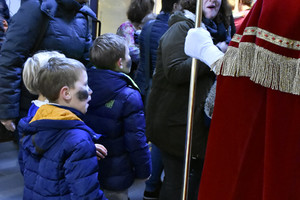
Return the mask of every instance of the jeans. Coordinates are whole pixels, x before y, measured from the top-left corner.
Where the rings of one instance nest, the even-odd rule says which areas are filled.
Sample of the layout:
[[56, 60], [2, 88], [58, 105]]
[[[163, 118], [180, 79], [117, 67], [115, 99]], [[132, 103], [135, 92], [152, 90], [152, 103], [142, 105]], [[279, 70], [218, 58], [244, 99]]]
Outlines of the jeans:
[[[161, 154], [164, 167], [165, 176], [160, 193], [159, 200], [181, 200], [182, 198], [183, 185], [184, 175], [184, 158], [173, 156], [161, 150]], [[198, 159], [191, 158], [189, 175], [188, 192], [188, 200], [197, 200], [198, 192], [201, 176], [204, 159], [196, 158]]]
[[156, 191], [155, 190], [160, 188], [161, 184], [161, 177], [163, 169], [163, 164], [161, 159], [161, 155], [160, 151], [158, 147], [152, 143], [150, 143], [149, 146], [151, 149], [150, 153], [151, 151], [152, 169], [152, 174], [149, 180], [146, 181], [146, 186], [145, 191], [152, 192]]

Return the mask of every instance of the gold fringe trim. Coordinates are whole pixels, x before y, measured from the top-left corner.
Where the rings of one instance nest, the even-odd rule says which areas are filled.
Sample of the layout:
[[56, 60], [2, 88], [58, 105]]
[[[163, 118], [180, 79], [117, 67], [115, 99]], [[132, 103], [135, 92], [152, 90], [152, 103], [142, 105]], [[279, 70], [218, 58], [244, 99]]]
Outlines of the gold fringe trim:
[[300, 59], [291, 58], [280, 55], [267, 50], [252, 43], [240, 43], [238, 48], [233, 47], [229, 46], [227, 51], [224, 57], [212, 65], [217, 67], [215, 69], [217, 75], [229, 76], [238, 77], [248, 77], [254, 82], [266, 87], [276, 90], [293, 94], [300, 95]]

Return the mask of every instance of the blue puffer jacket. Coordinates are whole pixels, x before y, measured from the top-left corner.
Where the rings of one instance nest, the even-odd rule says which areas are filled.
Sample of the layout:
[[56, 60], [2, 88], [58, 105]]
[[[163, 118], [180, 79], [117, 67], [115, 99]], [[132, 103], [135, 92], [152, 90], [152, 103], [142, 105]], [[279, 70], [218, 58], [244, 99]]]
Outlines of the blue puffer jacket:
[[140, 94], [133, 81], [126, 75], [122, 73], [109, 70], [102, 70], [93, 68], [88, 70], [89, 86], [93, 90], [92, 99], [89, 104], [89, 107], [84, 119], [87, 125], [97, 132], [102, 134], [100, 141], [108, 150], [108, 157], [99, 161], [100, 170], [99, 179], [102, 188], [109, 190], [123, 190], [129, 188], [135, 179], [144, 179], [150, 176], [151, 170], [151, 159], [145, 135], [145, 122], [143, 109], [143, 105]]
[[[24, 131], [25, 127], [27, 127], [29, 122], [30, 122], [36, 113], [39, 108], [40, 107], [35, 104], [36, 103], [32, 103], [28, 111], [28, 115], [25, 117], [21, 118], [18, 124], [18, 130], [19, 138], [22, 139], [24, 135]], [[22, 143], [21, 141], [19, 144], [19, 155], [18, 159], [19, 159], [20, 170], [23, 175], [24, 168], [23, 170], [24, 165], [23, 160], [23, 153], [22, 148], [23, 150]]]
[[[162, 35], [166, 32], [169, 27], [168, 25], [168, 21], [171, 13], [167, 13], [161, 12], [157, 17], [155, 20], [152, 20], [146, 23], [143, 27], [139, 38], [140, 46], [140, 60], [138, 68], [136, 73], [135, 80], [135, 81], [139, 87], [142, 95], [146, 95], [151, 86], [149, 83], [146, 83], [145, 74], [145, 66], [147, 61], [145, 55], [147, 47], [148, 48], [150, 48], [150, 54], [151, 64], [150, 62], [151, 67], [149, 70], [150, 74], [150, 78], [152, 79], [152, 75], [154, 71], [156, 64], [157, 48], [158, 50], [159, 41]], [[150, 43], [149, 41], [150, 47], [146, 45], [146, 35], [149, 31], [150, 26], [151, 28], [151, 23], [153, 23], [152, 26], [150, 34]]]
[[20, 163], [24, 179], [24, 192], [23, 199], [27, 200], [40, 200], [47, 199], [60, 200], [77, 199], [102, 200], [106, 199], [100, 189], [98, 178], [98, 166], [95, 146], [93, 140], [98, 140], [100, 136], [93, 131], [88, 127], [75, 114], [79, 113], [78, 111], [70, 108], [53, 106], [54, 105], [43, 105], [38, 110], [29, 124], [24, 121], [20, 121], [19, 126], [22, 130], [24, 135], [20, 141], [21, 143], [20, 156], [22, 160]]
[[[95, 13], [88, 7], [80, 4], [74, 0], [43, 0], [41, 4], [39, 0], [26, 0], [21, 6], [17, 13], [12, 18], [6, 36], [6, 41], [3, 43], [0, 54], [0, 119], [8, 119], [15, 118], [21, 115], [21, 117], [25, 116], [30, 105], [31, 97], [25, 90], [21, 92], [21, 76], [23, 64], [33, 49], [41, 30], [42, 25], [45, 21], [42, 16], [45, 14], [49, 21], [48, 26], [40, 45], [39, 50], [56, 50], [62, 52], [68, 57], [76, 59], [86, 64], [88, 60], [88, 52], [91, 45], [92, 41], [88, 25], [87, 16], [91, 16], [92, 18], [96, 18]], [[20, 114], [18, 108], [25, 112]]]

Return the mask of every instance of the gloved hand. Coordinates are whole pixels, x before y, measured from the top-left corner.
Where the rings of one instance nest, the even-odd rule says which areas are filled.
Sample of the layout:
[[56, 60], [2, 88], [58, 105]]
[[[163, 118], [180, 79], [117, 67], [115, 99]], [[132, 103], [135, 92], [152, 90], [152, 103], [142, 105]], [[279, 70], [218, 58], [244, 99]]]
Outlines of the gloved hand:
[[198, 59], [207, 64], [210, 68], [212, 64], [219, 59], [224, 55], [213, 43], [210, 33], [206, 30], [204, 28], [200, 27], [201, 28], [193, 28], [189, 30], [187, 35], [186, 37], [184, 50], [186, 54], [190, 56]]

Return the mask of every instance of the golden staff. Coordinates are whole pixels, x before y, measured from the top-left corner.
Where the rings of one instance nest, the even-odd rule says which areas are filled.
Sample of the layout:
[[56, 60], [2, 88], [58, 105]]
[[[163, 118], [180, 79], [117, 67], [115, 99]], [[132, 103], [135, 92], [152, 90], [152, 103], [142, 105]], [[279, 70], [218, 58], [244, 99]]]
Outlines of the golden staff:
[[[185, 148], [186, 146], [185, 155], [184, 178], [182, 200], [187, 200], [188, 194], [188, 184], [189, 170], [191, 153], [191, 149], [192, 131], [193, 124], [194, 108], [194, 101], [196, 87], [197, 75], [197, 61], [194, 57], [192, 60], [191, 73], [190, 85], [189, 94], [189, 104], [188, 108], [187, 125], [186, 141]], [[196, 17], [195, 28], [196, 28], [200, 27], [202, 19], [202, 0], [197, 0], [196, 13]]]

